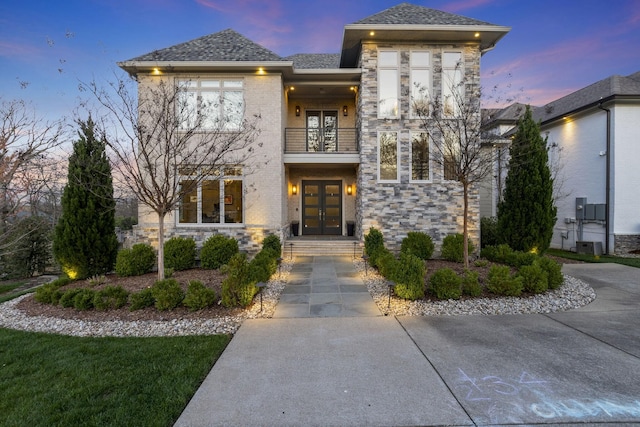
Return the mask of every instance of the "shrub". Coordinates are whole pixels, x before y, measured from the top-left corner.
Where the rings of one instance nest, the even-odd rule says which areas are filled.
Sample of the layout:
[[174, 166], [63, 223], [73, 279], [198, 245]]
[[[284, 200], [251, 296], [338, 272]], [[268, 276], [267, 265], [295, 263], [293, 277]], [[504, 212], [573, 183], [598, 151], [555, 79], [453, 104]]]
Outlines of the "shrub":
[[561, 264], [560, 264], [554, 260], [547, 257], [539, 257], [535, 262], [542, 267], [547, 273], [548, 281], [548, 289], [556, 289], [561, 286], [564, 282], [564, 277], [561, 270], [562, 268]]
[[401, 245], [401, 253], [410, 253], [424, 260], [430, 259], [434, 250], [434, 245], [431, 237], [423, 232], [409, 232], [406, 238], [403, 239]]
[[282, 247], [281, 242], [279, 237], [275, 235], [268, 235], [263, 241], [262, 246], [262, 250], [270, 250], [277, 254], [276, 258], [280, 256]]
[[95, 286], [100, 285], [106, 283], [106, 276], [104, 275], [95, 275], [90, 278], [89, 278], [88, 282], [90, 286]]
[[165, 268], [164, 270], [165, 278], [171, 278], [175, 272], [176, 271], [172, 268]]
[[36, 289], [34, 296], [35, 300], [42, 303], [57, 305], [63, 293], [60, 290], [61, 287], [71, 282], [71, 280], [67, 278], [60, 278], [48, 283], [43, 285]]
[[222, 235], [213, 235], [206, 240], [203, 245], [200, 253], [201, 265], [203, 268], [210, 269], [217, 269], [228, 263], [232, 256], [239, 252], [238, 243], [234, 238], [228, 238]]
[[259, 252], [249, 264], [249, 276], [251, 281], [258, 282], [267, 282], [277, 269], [277, 254], [271, 249], [264, 249]]
[[177, 271], [190, 269], [195, 265], [196, 253], [196, 246], [195, 242], [192, 238], [172, 237], [164, 243], [164, 255], [165, 267], [172, 268]]
[[376, 260], [379, 252], [384, 249], [384, 245], [383, 236], [381, 232], [373, 227], [371, 227], [368, 234], [365, 237], [365, 251], [369, 258], [369, 262], [371, 266], [376, 266]]
[[215, 290], [205, 287], [202, 282], [194, 280], [189, 282], [186, 295], [183, 301], [183, 305], [187, 307], [192, 311], [200, 310], [213, 305], [216, 300]]
[[74, 299], [76, 295], [80, 293], [83, 290], [79, 288], [73, 288], [65, 291], [60, 298], [59, 302], [61, 306], [66, 308], [73, 307], [74, 305]]
[[487, 288], [489, 292], [499, 295], [514, 296], [519, 296], [522, 292], [523, 286], [521, 277], [513, 276], [511, 274], [510, 268], [507, 266], [499, 266], [495, 265], [490, 268], [487, 280]]
[[153, 306], [155, 304], [155, 300], [153, 296], [152, 288], [147, 288], [137, 292], [131, 294], [129, 299], [130, 303], [130, 311], [133, 311]]
[[506, 264], [509, 257], [514, 251], [506, 244], [502, 244], [497, 246], [491, 245], [485, 246], [481, 251], [480, 256], [494, 262]]
[[155, 264], [156, 256], [154, 249], [150, 245], [139, 243], [141, 244], [136, 244], [130, 249], [123, 249], [119, 251], [116, 260], [116, 274], [123, 277], [143, 275], [151, 270]]
[[391, 278], [395, 277], [396, 271], [399, 267], [399, 262], [394, 255], [390, 251], [385, 248], [379, 252], [379, 255], [376, 260], [376, 264], [378, 268], [381, 275], [386, 278]]
[[28, 216], [21, 219], [8, 228], [3, 236], [3, 246], [5, 255], [0, 255], [0, 273], [7, 278], [23, 278], [30, 277], [37, 272], [42, 274], [50, 262], [51, 254], [51, 226], [46, 218], [38, 216]]
[[100, 310], [117, 309], [123, 307], [127, 302], [129, 294], [122, 286], [114, 286], [110, 285], [101, 290], [96, 292], [93, 302], [96, 309]]
[[499, 244], [499, 238], [497, 222], [497, 217], [483, 217], [480, 222], [481, 242], [481, 247], [492, 246]]
[[155, 301], [154, 302], [156, 309], [163, 311], [174, 309], [182, 302], [185, 296], [184, 292], [177, 281], [174, 279], [163, 279], [155, 282], [151, 289], [152, 295]]
[[228, 264], [228, 275], [222, 284], [222, 304], [226, 307], [245, 307], [251, 304], [254, 296], [258, 289], [250, 279], [250, 273], [249, 264], [246, 258], [246, 254], [238, 253], [232, 257]]
[[463, 294], [469, 296], [476, 297], [481, 295], [483, 290], [479, 282], [479, 276], [478, 272], [467, 270], [462, 278], [462, 290]]
[[88, 310], [94, 307], [93, 301], [96, 293], [94, 290], [85, 288], [80, 290], [75, 296], [73, 300], [74, 305], [73, 305], [75, 309], [81, 311]]
[[511, 266], [516, 267], [531, 265], [539, 258], [538, 254], [531, 252], [513, 251], [507, 258], [506, 263]]
[[426, 271], [425, 265], [423, 260], [411, 254], [401, 254], [399, 261], [401, 267], [395, 268], [393, 274], [390, 279], [396, 283], [394, 290], [396, 296], [404, 299], [415, 300], [424, 297], [424, 278]]
[[531, 265], [524, 265], [519, 269], [518, 274], [522, 279], [523, 288], [525, 291], [537, 294], [545, 292], [548, 288], [548, 277], [547, 272], [538, 264], [536, 263]]
[[433, 273], [430, 279], [431, 290], [438, 299], [460, 299], [462, 292], [462, 280], [451, 268], [442, 268]]
[[[459, 234], [452, 234], [447, 236], [443, 239], [442, 248], [442, 252], [441, 256], [446, 260], [460, 263], [464, 261], [463, 252], [463, 245], [464, 239], [462, 234], [458, 233]], [[473, 253], [475, 249], [473, 243], [469, 240], [467, 245], [469, 254]]]

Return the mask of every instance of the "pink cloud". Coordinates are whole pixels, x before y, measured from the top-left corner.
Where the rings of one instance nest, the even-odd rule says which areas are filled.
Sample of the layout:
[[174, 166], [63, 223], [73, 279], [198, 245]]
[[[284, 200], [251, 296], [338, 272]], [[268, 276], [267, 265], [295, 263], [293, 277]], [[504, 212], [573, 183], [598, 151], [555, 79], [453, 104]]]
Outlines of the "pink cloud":
[[487, 5], [494, 2], [496, 0], [460, 0], [444, 5], [441, 10], [453, 13], [475, 8]]
[[0, 57], [8, 57], [28, 59], [29, 58], [34, 58], [38, 56], [42, 53], [41, 50], [31, 45], [15, 42], [6, 41], [0, 40]]

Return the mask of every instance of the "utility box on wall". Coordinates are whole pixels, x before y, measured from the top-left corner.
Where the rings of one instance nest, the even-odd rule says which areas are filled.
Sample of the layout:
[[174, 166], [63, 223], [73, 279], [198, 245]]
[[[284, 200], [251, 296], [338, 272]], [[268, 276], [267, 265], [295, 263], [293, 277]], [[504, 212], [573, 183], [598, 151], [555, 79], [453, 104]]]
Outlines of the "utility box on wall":
[[576, 243], [576, 252], [579, 254], [598, 255], [602, 255], [603, 251], [602, 250], [602, 242], [578, 241]]

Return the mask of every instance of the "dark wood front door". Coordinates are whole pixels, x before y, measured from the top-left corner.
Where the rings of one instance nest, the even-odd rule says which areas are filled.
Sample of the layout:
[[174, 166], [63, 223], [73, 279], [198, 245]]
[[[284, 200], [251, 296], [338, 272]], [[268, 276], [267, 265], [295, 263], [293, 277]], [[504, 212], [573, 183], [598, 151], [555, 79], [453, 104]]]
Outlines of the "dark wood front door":
[[303, 181], [303, 235], [342, 235], [342, 185], [341, 181], [323, 181]]

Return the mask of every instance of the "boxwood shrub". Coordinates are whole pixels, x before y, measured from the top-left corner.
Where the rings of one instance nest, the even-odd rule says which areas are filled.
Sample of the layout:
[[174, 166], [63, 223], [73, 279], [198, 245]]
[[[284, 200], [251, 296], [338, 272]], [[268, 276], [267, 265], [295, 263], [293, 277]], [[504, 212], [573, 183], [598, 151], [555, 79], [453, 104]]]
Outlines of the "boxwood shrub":
[[262, 244], [262, 250], [269, 250], [277, 254], [276, 258], [280, 256], [282, 248], [281, 242], [279, 237], [275, 235], [270, 235], [265, 237]]
[[375, 228], [371, 227], [368, 234], [364, 238], [365, 251], [368, 257], [369, 257], [368, 261], [371, 266], [377, 266], [376, 261], [379, 254], [384, 248], [383, 236], [381, 232]]
[[410, 253], [424, 260], [430, 259], [434, 250], [434, 244], [430, 236], [423, 232], [409, 232], [407, 236], [402, 240], [401, 247], [401, 253]]
[[462, 294], [462, 280], [451, 268], [441, 268], [433, 273], [430, 279], [431, 290], [438, 299], [459, 299]]
[[118, 252], [115, 265], [116, 274], [123, 277], [144, 275], [149, 272], [154, 267], [156, 260], [156, 254], [153, 248], [149, 245], [140, 243], [133, 245], [131, 249], [123, 249]]
[[222, 283], [222, 288], [221, 303], [226, 307], [246, 307], [250, 305], [258, 289], [255, 285], [255, 281], [251, 280], [249, 264], [245, 253], [238, 253], [232, 257], [228, 264], [228, 275]]
[[195, 242], [192, 238], [172, 237], [164, 243], [164, 259], [166, 268], [171, 268], [177, 271], [190, 269], [195, 265], [196, 253], [196, 246]]
[[401, 254], [399, 260], [400, 268], [395, 268], [392, 276], [389, 278], [396, 283], [394, 290], [395, 295], [401, 298], [412, 300], [420, 299], [424, 297], [424, 278], [426, 271], [425, 265], [423, 260], [411, 254]]
[[60, 298], [59, 302], [61, 306], [66, 308], [73, 307], [74, 305], [74, 298], [83, 290], [80, 288], [70, 288], [72, 289], [67, 289], [62, 295]]
[[66, 278], [60, 278], [48, 283], [41, 286], [36, 289], [34, 296], [35, 300], [42, 303], [57, 305], [61, 297], [63, 292], [59, 290], [63, 286], [71, 282], [71, 279], [64, 277]]
[[163, 311], [174, 309], [183, 301], [185, 294], [180, 285], [175, 279], [163, 279], [155, 282], [151, 289], [153, 297], [155, 301], [154, 304], [157, 309]]
[[469, 296], [476, 297], [481, 295], [483, 291], [482, 285], [479, 282], [479, 273], [474, 271], [467, 270], [462, 278], [462, 293]]
[[[452, 234], [447, 236], [443, 239], [441, 255], [446, 260], [454, 262], [462, 263], [464, 259], [463, 255], [464, 243], [464, 239], [463, 234], [457, 233], [459, 234]], [[467, 246], [469, 254], [473, 253], [475, 249], [473, 244], [470, 239]]]
[[237, 240], [231, 237], [227, 237], [222, 235], [213, 235], [206, 240], [201, 248], [200, 257], [202, 267], [208, 269], [217, 269], [228, 263], [232, 256], [238, 253], [239, 249]]
[[548, 273], [537, 263], [530, 265], [524, 265], [519, 269], [518, 274], [522, 279], [523, 287], [524, 291], [530, 292], [536, 294], [545, 292], [548, 288]]
[[561, 271], [562, 267], [560, 263], [556, 262], [556, 261], [545, 256], [537, 258], [536, 263], [539, 265], [546, 271], [548, 280], [548, 289], [556, 289], [560, 287], [564, 282], [564, 276]]
[[91, 289], [83, 288], [75, 295], [74, 300], [74, 308], [81, 311], [88, 310], [94, 307], [94, 303], [93, 302], [96, 292]]
[[510, 266], [495, 265], [490, 268], [487, 279], [487, 290], [492, 293], [499, 295], [510, 296], [517, 296], [521, 295], [523, 288], [522, 278], [511, 274]]
[[138, 310], [149, 307], [154, 306], [155, 300], [152, 289], [151, 288], [147, 288], [138, 292], [132, 293], [129, 298], [130, 308], [129, 306], [130, 311]]
[[97, 310], [117, 309], [123, 307], [128, 302], [129, 293], [121, 286], [117, 286], [109, 285], [95, 293], [93, 304]]
[[208, 307], [214, 304], [216, 300], [216, 295], [214, 290], [206, 287], [202, 282], [195, 280], [189, 282], [186, 294], [182, 304], [187, 307], [192, 311], [200, 310]]

